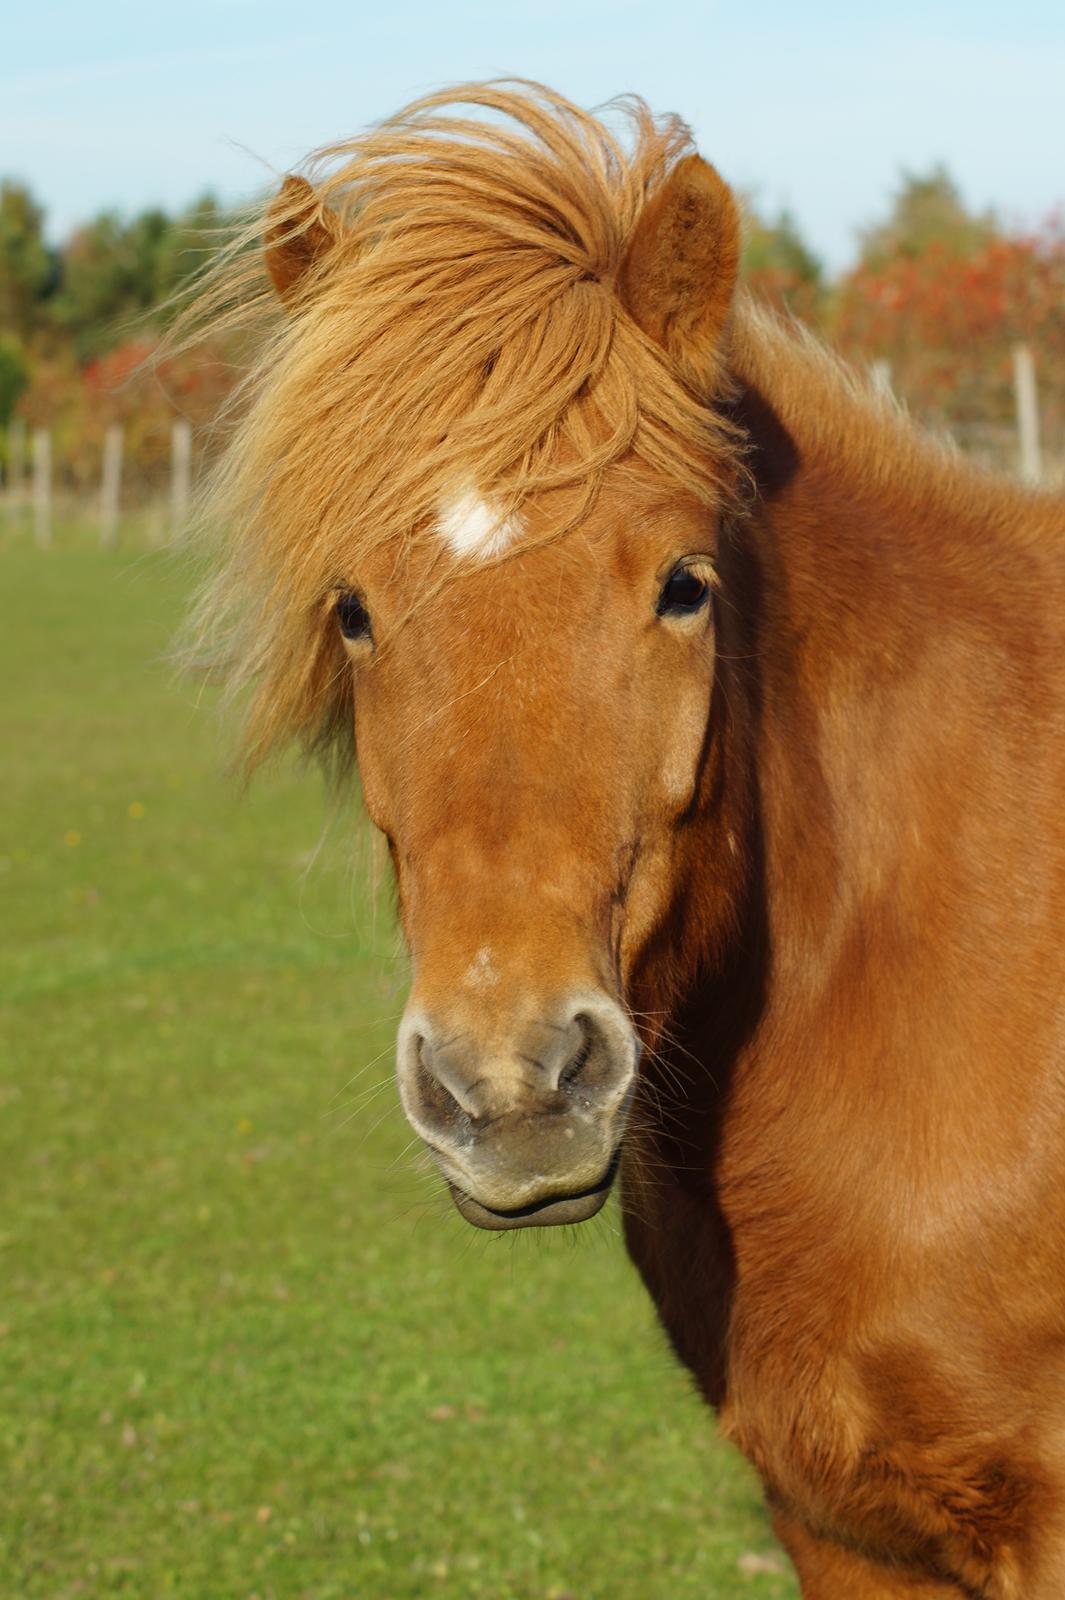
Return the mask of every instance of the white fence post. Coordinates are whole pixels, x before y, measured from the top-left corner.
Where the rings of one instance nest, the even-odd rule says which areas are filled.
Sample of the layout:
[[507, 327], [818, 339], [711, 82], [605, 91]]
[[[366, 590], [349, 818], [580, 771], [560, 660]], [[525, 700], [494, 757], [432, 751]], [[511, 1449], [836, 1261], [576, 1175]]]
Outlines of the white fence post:
[[172, 424], [171, 449], [170, 536], [171, 543], [178, 543], [184, 535], [188, 519], [191, 487], [192, 431], [188, 421], [177, 417]]
[[892, 370], [890, 361], [884, 358], [877, 358], [871, 364], [871, 371], [873, 386], [880, 393], [886, 395], [892, 395]]
[[1042, 474], [1038, 402], [1033, 354], [1029, 345], [1020, 343], [1013, 346], [1013, 366], [1021, 476], [1024, 481], [1035, 484], [1041, 482]]
[[121, 424], [109, 424], [106, 430], [104, 444], [101, 493], [100, 528], [101, 545], [106, 549], [117, 546], [123, 451], [123, 429]]
[[34, 532], [37, 545], [43, 549], [50, 548], [52, 541], [51, 512], [51, 488], [52, 466], [51, 435], [47, 429], [36, 429], [33, 435], [33, 486]]
[[12, 510], [19, 509], [25, 476], [26, 427], [23, 418], [15, 418], [9, 423], [7, 445], [7, 470], [6, 487], [8, 504]]

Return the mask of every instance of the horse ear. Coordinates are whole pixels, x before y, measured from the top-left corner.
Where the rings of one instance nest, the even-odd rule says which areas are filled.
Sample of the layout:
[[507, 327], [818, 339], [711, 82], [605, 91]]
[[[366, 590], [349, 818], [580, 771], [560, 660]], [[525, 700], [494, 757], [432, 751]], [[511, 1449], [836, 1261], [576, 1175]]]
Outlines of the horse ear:
[[721, 360], [719, 348], [735, 290], [740, 258], [740, 222], [734, 197], [715, 169], [696, 154], [681, 159], [641, 214], [617, 279], [622, 302], [644, 333], [662, 347], [687, 381], [700, 388], [713, 387]]
[[267, 210], [264, 233], [264, 256], [269, 276], [280, 299], [287, 305], [293, 305], [307, 286], [307, 276], [312, 268], [318, 268], [340, 238], [342, 229], [337, 215], [321, 204], [312, 185], [302, 177], [288, 176]]

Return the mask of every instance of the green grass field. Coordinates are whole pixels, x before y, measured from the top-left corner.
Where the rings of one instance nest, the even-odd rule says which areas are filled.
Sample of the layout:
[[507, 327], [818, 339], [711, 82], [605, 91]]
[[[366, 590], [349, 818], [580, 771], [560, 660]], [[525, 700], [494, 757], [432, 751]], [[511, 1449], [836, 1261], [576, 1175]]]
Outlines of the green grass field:
[[615, 1213], [573, 1232], [483, 1236], [459, 1220], [412, 1148], [391, 1084], [391, 1040], [405, 985], [385, 884], [373, 890], [375, 851], [359, 815], [332, 815], [317, 776], [286, 767], [242, 797], [224, 773], [225, 745], [210, 707], [173, 682], [162, 657], [183, 605], [184, 576], [159, 555], [102, 554], [70, 529], [49, 555], [11, 539], [1, 552], [3, 745], [0, 1012], [0, 1595], [25, 1600], [121, 1595], [216, 1600], [408, 1600], [702, 1600], [794, 1596], [752, 1480], [675, 1368], [622, 1246]]

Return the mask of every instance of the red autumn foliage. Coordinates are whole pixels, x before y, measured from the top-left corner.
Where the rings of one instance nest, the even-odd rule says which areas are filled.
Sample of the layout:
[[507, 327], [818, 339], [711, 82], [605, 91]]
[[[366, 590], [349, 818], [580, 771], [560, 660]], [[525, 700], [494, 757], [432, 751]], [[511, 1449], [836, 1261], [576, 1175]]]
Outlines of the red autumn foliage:
[[169, 467], [172, 424], [177, 417], [191, 422], [199, 455], [210, 448], [210, 427], [240, 377], [237, 364], [222, 341], [206, 341], [175, 355], [161, 355], [157, 338], [149, 335], [131, 339], [80, 366], [61, 353], [37, 361], [31, 385], [19, 409], [31, 426], [49, 426], [56, 435], [56, 457], [67, 486], [90, 493], [98, 483], [105, 431], [110, 423], [122, 423], [124, 436], [124, 489], [144, 494], [165, 489]]
[[881, 357], [890, 363], [893, 386], [918, 415], [962, 430], [973, 424], [1010, 423], [1013, 417], [1012, 348], [1018, 341], [1030, 344], [1036, 359], [1045, 433], [1053, 435], [1065, 421], [1065, 221], [1056, 215], [1036, 233], [992, 237], [970, 252], [960, 253], [944, 240], [933, 241], [919, 254], [899, 254], [879, 265], [861, 264], [843, 279], [834, 298], [829, 331], [847, 355], [862, 363]]

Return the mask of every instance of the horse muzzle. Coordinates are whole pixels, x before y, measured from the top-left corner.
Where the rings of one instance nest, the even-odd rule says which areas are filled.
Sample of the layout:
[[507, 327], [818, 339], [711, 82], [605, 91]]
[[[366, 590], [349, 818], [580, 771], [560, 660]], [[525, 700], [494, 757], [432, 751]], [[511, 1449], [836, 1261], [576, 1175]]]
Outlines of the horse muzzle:
[[400, 1028], [397, 1067], [401, 1099], [409, 1121], [434, 1154], [460, 1213], [475, 1226], [497, 1231], [580, 1222], [594, 1215], [604, 1204], [616, 1174], [625, 1124], [635, 1085], [640, 1044], [623, 1010], [605, 994], [583, 993], [544, 1010], [517, 1027], [486, 1036], [456, 1017], [436, 1018], [423, 1009], [410, 1009]]

